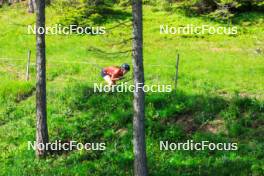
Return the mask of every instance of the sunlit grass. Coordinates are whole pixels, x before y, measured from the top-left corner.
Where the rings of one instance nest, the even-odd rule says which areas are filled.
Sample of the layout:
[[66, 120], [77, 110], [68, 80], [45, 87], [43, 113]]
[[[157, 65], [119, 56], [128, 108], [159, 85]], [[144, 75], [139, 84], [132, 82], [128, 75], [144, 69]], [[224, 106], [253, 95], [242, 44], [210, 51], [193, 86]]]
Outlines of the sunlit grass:
[[[152, 7], [144, 6], [144, 61], [146, 84], [174, 84], [176, 54], [180, 52], [179, 82], [177, 95], [171, 94], [147, 94], [146, 107], [146, 123], [147, 143], [150, 171], [154, 175], [178, 173], [180, 175], [188, 172], [192, 175], [208, 175], [212, 174], [225, 175], [229, 172], [236, 174], [263, 173], [263, 161], [259, 160], [263, 146], [260, 141], [263, 130], [256, 125], [263, 123], [263, 94], [264, 86], [263, 23], [259, 19], [250, 26], [244, 26], [242, 22], [236, 24], [239, 29], [239, 36], [222, 36], [224, 35], [191, 37], [172, 35], [159, 35], [159, 27], [162, 23], [176, 26], [190, 24], [201, 25], [205, 23], [216, 26], [223, 25], [204, 18], [189, 18], [180, 13], [172, 13], [160, 11], [154, 12]], [[131, 37], [131, 26], [123, 26], [108, 30], [107, 29], [117, 25], [116, 21], [105, 23], [107, 34], [102, 36], [78, 36], [50, 35], [46, 36], [48, 121], [50, 140], [54, 141], [58, 139], [67, 140], [73, 139], [82, 142], [91, 140], [106, 141], [108, 146], [106, 151], [102, 153], [90, 153], [83, 151], [74, 151], [67, 154], [49, 156], [46, 160], [40, 161], [35, 160], [34, 151], [27, 149], [27, 141], [33, 141], [35, 132], [35, 99], [34, 95], [35, 79], [35, 35], [27, 35], [27, 25], [34, 24], [34, 15], [26, 13], [25, 5], [0, 8], [0, 35], [0, 138], [0, 166], [4, 168], [0, 173], [4, 175], [25, 175], [29, 174], [60, 175], [86, 175], [131, 175], [133, 158], [132, 149], [132, 94], [92, 94], [93, 82], [102, 83], [100, 69], [95, 66], [119, 65], [124, 62], [131, 63], [131, 52], [121, 54], [117, 52], [131, 50], [131, 41], [121, 42]], [[183, 140], [192, 138], [198, 140], [206, 139], [214, 141], [241, 141], [241, 151], [211, 153], [207, 151], [199, 152], [159, 152], [158, 140], [169, 139], [174, 140]], [[189, 134], [183, 131], [183, 125], [173, 122], [184, 117], [190, 115], [200, 125], [220, 117], [225, 123], [228, 129], [228, 134], [206, 134], [199, 132]], [[47, 7], [47, 25], [55, 24], [58, 20], [59, 16], [52, 7]], [[30, 81], [25, 81], [25, 74], [28, 48], [32, 51], [30, 74]], [[263, 18], [263, 14], [251, 13], [242, 15], [236, 19], [250, 20]], [[123, 134], [119, 134], [120, 128]], [[240, 97], [251, 97], [244, 99]]]

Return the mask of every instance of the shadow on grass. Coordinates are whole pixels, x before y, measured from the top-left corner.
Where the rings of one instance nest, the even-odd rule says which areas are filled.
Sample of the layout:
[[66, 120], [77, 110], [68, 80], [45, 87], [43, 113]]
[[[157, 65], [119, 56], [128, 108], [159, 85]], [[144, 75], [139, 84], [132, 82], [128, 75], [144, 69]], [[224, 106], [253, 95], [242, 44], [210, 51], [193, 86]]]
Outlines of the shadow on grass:
[[247, 12], [239, 14], [238, 14], [234, 16], [232, 21], [233, 21], [234, 24], [242, 26], [252, 26], [257, 24], [261, 25], [262, 24], [263, 26], [264, 13], [258, 12]]
[[133, 50], [125, 50], [114, 52], [108, 52], [96, 47], [90, 47], [86, 50], [89, 52], [95, 55], [99, 58], [113, 58], [125, 56], [131, 55], [132, 51]]
[[242, 159], [230, 160], [226, 158], [222, 158], [218, 160], [216, 159], [208, 158], [203, 160], [200, 164], [188, 163], [190, 164], [171, 164], [167, 161], [165, 165], [163, 162], [159, 168], [163, 168], [161, 170], [157, 170], [155, 169], [151, 170], [151, 175], [164, 176], [172, 176], [176, 175], [187, 176], [209, 176], [214, 175], [225, 176], [229, 175], [238, 176], [244, 175], [244, 176], [248, 175], [252, 175], [251, 166], [252, 163], [246, 161]]
[[[234, 137], [242, 136], [249, 131], [248, 130], [242, 131], [245, 128], [257, 129], [264, 125], [262, 120], [264, 111], [263, 103], [255, 99], [243, 98], [236, 96], [228, 100], [222, 97], [211, 97], [207, 95], [189, 95], [179, 91], [176, 95], [173, 93], [147, 93], [146, 98], [146, 122], [147, 128], [155, 128], [153, 135], [162, 133], [162, 131], [158, 131], [159, 127], [166, 127], [172, 124], [176, 124], [184, 118], [187, 120], [193, 120], [191, 125], [195, 125], [194, 129], [186, 130], [191, 134], [196, 131], [198, 126], [204, 125], [208, 122], [216, 119], [220, 119], [227, 122], [227, 134]], [[78, 86], [67, 88], [60, 97], [67, 107], [74, 111], [81, 113], [87, 113], [93, 117], [93, 121], [105, 119], [104, 120], [105, 125], [109, 124], [114, 125], [117, 129], [132, 122], [133, 108], [132, 110], [133, 94], [131, 93], [119, 93], [115, 92], [101, 93], [97, 92], [95, 93], [93, 88], [83, 85], [78, 85]]]
[[[163, 162], [156, 160], [159, 156], [149, 156], [150, 164], [150, 168], [155, 167], [151, 173], [155, 175], [175, 175], [175, 173], [190, 175], [211, 175], [217, 170], [218, 175], [226, 175], [228, 172], [233, 173], [251, 173], [251, 167], [254, 161], [263, 155], [261, 151], [263, 147], [261, 143], [262, 137], [264, 107], [262, 102], [254, 99], [235, 97], [229, 100], [225, 98], [206, 95], [191, 95], [178, 90], [177, 94], [171, 93], [148, 93], [146, 96], [146, 138], [154, 143], [161, 140], [176, 141], [186, 141], [187, 139], [202, 140], [208, 140], [214, 142], [230, 142], [234, 141], [244, 143], [237, 152], [238, 159], [233, 160], [229, 158], [225, 159], [226, 153], [206, 151], [201, 154], [197, 151], [183, 153], [188, 157], [200, 157], [200, 159], [206, 161], [208, 156], [211, 160], [202, 164], [173, 164], [169, 161], [170, 157], [168, 154], [168, 161]], [[77, 84], [64, 90], [60, 98], [68, 108], [72, 109], [74, 116], [66, 117], [61, 117], [66, 121], [61, 125], [57, 125], [56, 119], [52, 119], [53, 126], [51, 129], [52, 136], [64, 140], [77, 140], [81, 142], [103, 141], [109, 144], [107, 150], [93, 155], [84, 154], [81, 160], [93, 160], [97, 159], [110, 161], [114, 158], [117, 166], [122, 157], [116, 158], [112, 156], [114, 148], [112, 144], [115, 143], [132, 152], [131, 142], [132, 138], [133, 97], [133, 93], [94, 93], [94, 89], [84, 84]], [[206, 131], [201, 130], [201, 126], [217, 119], [223, 120], [226, 131], [222, 133]], [[131, 168], [132, 159], [128, 159], [126, 168]], [[238, 158], [242, 156], [250, 157], [252, 160]], [[252, 142], [258, 149], [252, 148]], [[162, 156], [162, 152], [157, 152], [157, 155]], [[120, 150], [121, 156], [124, 151]], [[185, 123], [184, 118], [188, 121]]]
[[[262, 8], [248, 9], [244, 7], [243, 9], [231, 9], [232, 12], [229, 12], [234, 14], [234, 16], [230, 18], [230, 19], [232, 23], [233, 24], [241, 26], [252, 26], [257, 24], [262, 25], [263, 21], [264, 14], [263, 11], [263, 6]], [[178, 9], [175, 9], [177, 13], [180, 13], [190, 18], [199, 18], [205, 21], [212, 21], [220, 24], [227, 25], [229, 26], [229, 22], [227, 19], [225, 20], [210, 17], [209, 12], [208, 13], [200, 14], [200, 15], [189, 6], [179, 6]], [[213, 11], [217, 9], [217, 7], [213, 7], [214, 10]]]

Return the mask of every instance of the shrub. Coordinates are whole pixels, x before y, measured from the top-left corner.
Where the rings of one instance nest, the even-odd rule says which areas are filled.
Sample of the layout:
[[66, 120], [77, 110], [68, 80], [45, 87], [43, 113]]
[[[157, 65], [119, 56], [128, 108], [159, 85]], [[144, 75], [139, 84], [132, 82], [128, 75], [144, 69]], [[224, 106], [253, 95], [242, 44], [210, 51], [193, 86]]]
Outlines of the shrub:
[[231, 18], [237, 13], [251, 11], [262, 11], [264, 8], [264, 3], [263, 1], [255, 0], [192, 0], [190, 1], [183, 1], [182, 6], [183, 9], [191, 14], [195, 13], [197, 15], [207, 15], [212, 18], [217, 19], [223, 20], [223, 21], [227, 20]]
[[57, 5], [55, 2], [54, 6], [57, 8], [60, 7], [58, 10], [62, 12], [62, 17], [60, 18], [59, 23], [66, 26], [72, 25], [76, 25], [82, 27], [86, 27], [94, 25], [99, 25], [106, 22], [108, 19], [112, 19], [117, 18], [121, 16], [126, 16], [127, 14], [115, 9], [113, 5], [118, 3], [120, 1], [100, 0], [70, 0], [73, 2], [69, 3], [68, 1], [59, 1]]

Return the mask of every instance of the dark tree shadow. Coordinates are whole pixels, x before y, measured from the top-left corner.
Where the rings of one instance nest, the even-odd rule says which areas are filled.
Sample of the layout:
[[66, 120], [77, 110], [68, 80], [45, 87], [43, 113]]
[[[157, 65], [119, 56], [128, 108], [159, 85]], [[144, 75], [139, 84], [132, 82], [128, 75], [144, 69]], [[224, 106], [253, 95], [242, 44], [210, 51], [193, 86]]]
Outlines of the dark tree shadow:
[[[263, 129], [263, 119], [264, 109], [263, 102], [257, 100], [235, 96], [231, 99], [227, 99], [219, 96], [188, 94], [182, 91], [177, 91], [177, 93], [146, 93], [146, 138], [150, 141], [158, 143], [160, 140], [177, 141], [186, 141], [187, 139], [206, 140], [214, 142], [228, 142], [237, 141], [244, 145], [236, 152], [236, 155], [242, 157], [244, 156], [252, 158], [252, 160], [243, 160], [238, 158], [234, 160], [226, 158], [226, 153], [222, 151], [204, 151], [200, 153], [199, 151], [179, 151], [187, 157], [196, 159], [200, 157], [201, 162], [198, 164], [194, 162], [187, 164], [174, 164], [169, 161], [172, 154], [178, 151], [170, 151], [171, 154], [165, 154], [161, 151], [152, 157], [153, 151], [147, 151], [152, 153], [149, 157], [149, 166], [151, 171], [151, 175], [211, 175], [215, 173], [218, 175], [228, 175], [228, 173], [233, 173], [233, 175], [240, 175], [245, 172], [247, 176], [253, 173], [251, 169], [253, 162], [262, 157], [261, 146], [263, 149], [262, 139], [261, 135], [255, 135], [255, 133], [261, 134], [261, 129]], [[64, 141], [71, 139], [82, 141], [107, 141], [109, 149], [107, 151], [97, 152], [94, 155], [84, 154], [80, 160], [102, 160], [111, 155], [104, 153], [109, 150], [112, 151], [114, 142], [121, 146], [126, 146], [126, 150], [132, 150], [131, 143], [132, 138], [133, 98], [133, 93], [104, 92], [100, 93], [95, 93], [93, 88], [84, 84], [77, 84], [66, 89], [61, 97], [65, 104], [79, 114], [68, 118], [64, 116], [71, 125], [71, 130], [61, 127], [57, 136]], [[204, 131], [200, 127], [205, 124], [214, 120], [219, 119], [223, 120], [226, 127], [226, 133], [215, 133], [208, 131]], [[118, 160], [115, 161], [116, 167], [119, 165], [127, 169], [132, 169], [132, 159], [126, 159], [125, 163]], [[250, 147], [250, 142], [255, 142], [259, 149]], [[120, 149], [119, 154], [122, 161], [122, 150]], [[164, 158], [156, 158], [159, 154]], [[207, 158], [210, 158], [210, 162], [207, 162]], [[113, 158], [107, 158], [111, 161]]]

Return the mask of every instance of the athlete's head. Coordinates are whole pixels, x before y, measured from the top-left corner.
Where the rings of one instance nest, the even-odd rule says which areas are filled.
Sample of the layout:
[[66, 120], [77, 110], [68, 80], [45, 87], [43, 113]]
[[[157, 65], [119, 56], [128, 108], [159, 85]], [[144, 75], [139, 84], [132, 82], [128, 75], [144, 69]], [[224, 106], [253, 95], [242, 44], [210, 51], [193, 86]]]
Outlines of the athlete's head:
[[130, 72], [130, 68], [129, 64], [128, 64], [125, 63], [121, 65], [121, 68], [124, 74], [126, 74], [129, 70]]

